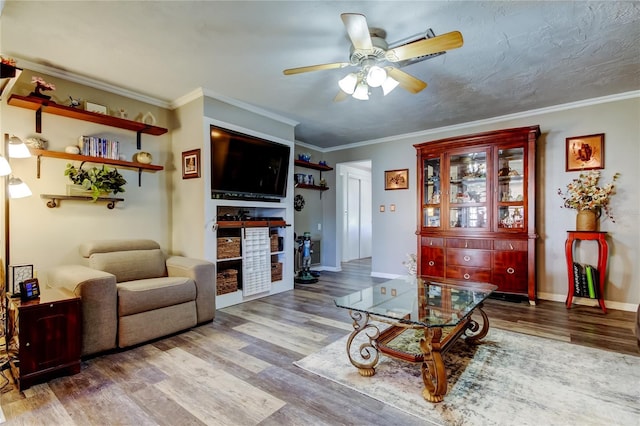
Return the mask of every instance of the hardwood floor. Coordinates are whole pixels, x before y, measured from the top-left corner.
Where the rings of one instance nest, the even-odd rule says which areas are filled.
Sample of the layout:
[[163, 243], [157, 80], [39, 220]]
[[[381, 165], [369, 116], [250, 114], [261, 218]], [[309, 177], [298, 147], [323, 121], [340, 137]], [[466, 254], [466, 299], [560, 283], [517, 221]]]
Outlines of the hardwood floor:
[[[423, 423], [407, 414], [294, 366], [294, 362], [351, 332], [350, 319], [345, 311], [334, 307], [332, 299], [384, 280], [370, 277], [370, 262], [366, 259], [344, 264], [341, 273], [323, 272], [317, 284], [297, 285], [294, 291], [219, 310], [213, 322], [176, 335], [130, 349], [84, 360], [80, 374], [56, 379], [20, 392], [10, 383], [4, 387], [0, 399], [3, 414], [7, 424], [108, 425], [185, 425], [309, 425], [364, 424], [415, 425]], [[634, 332], [635, 313], [610, 310], [605, 316], [596, 308], [577, 306], [568, 311], [562, 303], [541, 301], [534, 307], [525, 302], [517, 303], [489, 299], [484, 305], [491, 321], [491, 326], [639, 356]]]

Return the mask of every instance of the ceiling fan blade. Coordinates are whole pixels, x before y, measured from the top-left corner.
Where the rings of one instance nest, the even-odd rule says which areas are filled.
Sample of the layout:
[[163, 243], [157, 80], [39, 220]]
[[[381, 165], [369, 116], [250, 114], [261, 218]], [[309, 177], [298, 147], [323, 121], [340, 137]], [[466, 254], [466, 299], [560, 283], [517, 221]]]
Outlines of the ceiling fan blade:
[[458, 31], [454, 31], [442, 35], [413, 42], [387, 51], [385, 58], [391, 62], [396, 62], [426, 55], [436, 53], [461, 47], [463, 44], [463, 39], [462, 34]]
[[335, 102], [341, 102], [347, 99], [349, 96], [348, 94], [341, 90], [337, 93], [337, 94], [333, 100]]
[[365, 16], [361, 14], [349, 13], [342, 13], [341, 17], [346, 28], [354, 48], [360, 50], [372, 50], [373, 47], [367, 22]]
[[282, 73], [286, 75], [290, 75], [321, 70], [324, 70], [342, 68], [351, 65], [350, 63], [346, 62], [340, 62], [336, 63], [332, 63], [315, 65], [295, 68], [285, 69]]
[[427, 83], [397, 68], [391, 67], [386, 67], [389, 76], [396, 80], [402, 88], [414, 94], [418, 93], [427, 87]]

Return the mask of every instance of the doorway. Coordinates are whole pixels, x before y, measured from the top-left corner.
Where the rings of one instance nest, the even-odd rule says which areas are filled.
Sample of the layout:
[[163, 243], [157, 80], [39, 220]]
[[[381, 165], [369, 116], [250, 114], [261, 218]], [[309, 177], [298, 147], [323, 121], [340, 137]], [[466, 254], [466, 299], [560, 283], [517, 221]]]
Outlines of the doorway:
[[337, 239], [340, 243], [339, 251], [341, 262], [347, 262], [358, 259], [370, 258], [372, 253], [372, 213], [371, 160], [337, 164], [338, 187], [337, 210], [337, 229], [340, 233]]

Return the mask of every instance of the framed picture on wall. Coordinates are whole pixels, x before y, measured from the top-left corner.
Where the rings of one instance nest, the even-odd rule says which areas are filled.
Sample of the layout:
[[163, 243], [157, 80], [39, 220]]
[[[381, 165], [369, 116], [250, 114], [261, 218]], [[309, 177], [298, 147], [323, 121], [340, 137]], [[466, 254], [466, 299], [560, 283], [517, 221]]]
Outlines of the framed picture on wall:
[[397, 170], [391, 170], [385, 171], [385, 190], [408, 189], [408, 169], [401, 169]]
[[200, 160], [200, 149], [193, 149], [195, 150], [186, 151], [182, 153], [182, 179], [196, 178], [200, 178], [200, 171], [201, 167]]
[[20, 294], [20, 288], [19, 284], [22, 282], [33, 278], [34, 267], [30, 264], [25, 264], [23, 265], [13, 265], [10, 267], [12, 270], [12, 288], [11, 290], [13, 294]]
[[566, 139], [566, 171], [574, 171], [598, 169], [604, 169], [604, 134], [595, 134], [585, 136], [571, 137]]

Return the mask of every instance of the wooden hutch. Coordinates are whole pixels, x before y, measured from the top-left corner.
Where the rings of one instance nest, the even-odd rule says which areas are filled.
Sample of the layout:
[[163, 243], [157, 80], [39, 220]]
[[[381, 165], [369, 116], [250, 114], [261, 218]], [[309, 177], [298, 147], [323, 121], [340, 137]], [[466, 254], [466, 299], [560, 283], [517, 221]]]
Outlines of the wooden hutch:
[[450, 138], [414, 145], [417, 151], [419, 200], [418, 206], [418, 273], [432, 278], [489, 282], [498, 286], [497, 292], [507, 295], [527, 296], [531, 305], [536, 303], [536, 257], [535, 242], [537, 237], [535, 225], [536, 141], [540, 134], [539, 126], [529, 126]]

